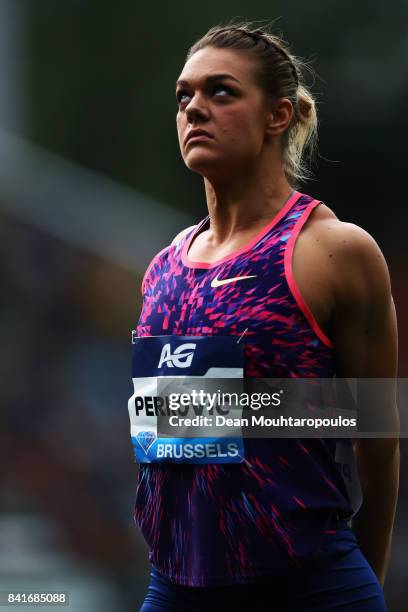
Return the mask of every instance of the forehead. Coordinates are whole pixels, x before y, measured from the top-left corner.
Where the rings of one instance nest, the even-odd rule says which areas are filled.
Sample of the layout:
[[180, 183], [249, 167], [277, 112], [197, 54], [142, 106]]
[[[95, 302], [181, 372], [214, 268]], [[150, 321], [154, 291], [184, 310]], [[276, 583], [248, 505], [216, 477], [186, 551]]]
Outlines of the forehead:
[[253, 83], [255, 80], [255, 60], [247, 52], [238, 50], [226, 49], [220, 49], [207, 47], [196, 52], [186, 63], [178, 79], [190, 82], [199, 82], [204, 80], [213, 74], [228, 74], [236, 78], [243, 84]]

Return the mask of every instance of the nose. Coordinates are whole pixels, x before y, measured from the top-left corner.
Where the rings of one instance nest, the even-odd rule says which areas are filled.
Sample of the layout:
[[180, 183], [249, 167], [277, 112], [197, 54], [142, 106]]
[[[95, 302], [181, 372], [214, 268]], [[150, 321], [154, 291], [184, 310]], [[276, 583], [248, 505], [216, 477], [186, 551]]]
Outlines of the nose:
[[191, 124], [198, 120], [204, 121], [208, 119], [208, 110], [204, 100], [203, 96], [196, 93], [191, 99], [185, 108], [186, 115], [187, 121]]

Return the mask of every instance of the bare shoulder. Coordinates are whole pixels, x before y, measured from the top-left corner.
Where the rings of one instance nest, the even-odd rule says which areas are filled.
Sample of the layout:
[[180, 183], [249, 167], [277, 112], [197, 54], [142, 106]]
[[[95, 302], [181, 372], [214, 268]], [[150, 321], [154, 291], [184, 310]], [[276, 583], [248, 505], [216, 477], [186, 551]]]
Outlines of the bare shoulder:
[[330, 208], [325, 205], [319, 205], [314, 212], [310, 229], [314, 236], [318, 236], [321, 246], [326, 256], [330, 258], [335, 273], [338, 295], [344, 295], [355, 296], [359, 293], [373, 298], [380, 295], [391, 294], [391, 285], [388, 267], [384, 256], [376, 240], [363, 228], [353, 223], [340, 221]]
[[181, 241], [184, 236], [192, 230], [197, 227], [197, 225], [193, 225], [184, 229], [177, 234], [173, 239], [171, 243], [171, 245], [176, 245]]
[[352, 257], [358, 257], [362, 264], [378, 263], [380, 259], [385, 265], [385, 260], [381, 250], [378, 244], [372, 236], [363, 228], [353, 223], [341, 221], [328, 206], [322, 204], [315, 208], [311, 216], [310, 232], [317, 236], [327, 245], [341, 252], [343, 256], [348, 255]]

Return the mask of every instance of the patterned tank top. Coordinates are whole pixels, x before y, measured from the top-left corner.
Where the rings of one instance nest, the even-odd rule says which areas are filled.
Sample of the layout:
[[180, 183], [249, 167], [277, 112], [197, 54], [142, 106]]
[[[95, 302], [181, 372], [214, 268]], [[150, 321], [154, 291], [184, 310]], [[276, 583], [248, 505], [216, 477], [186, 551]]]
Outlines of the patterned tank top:
[[[275, 439], [245, 439], [245, 462], [232, 464], [199, 464], [152, 463], [140, 465], [135, 512], [135, 519], [149, 546], [149, 557], [158, 570], [176, 583], [193, 586], [242, 583], [307, 564], [335, 531], [339, 518], [350, 517], [355, 510], [336, 450], [337, 439]], [[312, 211], [320, 202], [307, 195], [295, 191], [277, 215], [244, 247], [213, 263], [195, 262], [189, 259], [188, 250], [194, 236], [207, 227], [209, 216], [179, 241], [158, 253], [149, 265], [142, 283], [143, 305], [137, 328], [137, 336], [181, 335], [186, 336], [245, 335], [244, 377], [308, 377], [329, 378], [335, 375], [334, 353], [332, 343], [319, 326], [297, 288], [292, 271], [292, 256], [296, 239]], [[212, 280], [251, 276], [243, 282], [233, 282], [211, 287]], [[348, 460], [353, 461], [350, 442]]]

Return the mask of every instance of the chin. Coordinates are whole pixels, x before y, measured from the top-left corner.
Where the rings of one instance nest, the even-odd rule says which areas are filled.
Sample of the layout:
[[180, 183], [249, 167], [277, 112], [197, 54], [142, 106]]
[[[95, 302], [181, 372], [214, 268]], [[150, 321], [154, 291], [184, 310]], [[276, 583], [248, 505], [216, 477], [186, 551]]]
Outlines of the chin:
[[216, 158], [212, 155], [201, 154], [191, 154], [187, 156], [184, 160], [187, 167], [191, 170], [195, 172], [200, 172], [206, 169], [218, 167], [223, 164], [221, 159]]
[[[200, 151], [197, 146], [197, 149], [191, 151], [184, 157], [184, 161], [187, 167], [194, 172], [206, 175], [207, 172], [218, 171], [218, 172], [224, 168], [226, 169], [230, 164], [227, 159], [223, 156], [218, 155], [213, 152], [206, 150], [203, 147]], [[229, 157], [229, 161], [231, 161], [231, 157]]]

